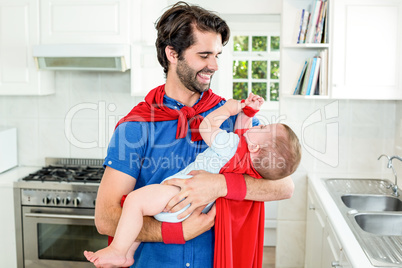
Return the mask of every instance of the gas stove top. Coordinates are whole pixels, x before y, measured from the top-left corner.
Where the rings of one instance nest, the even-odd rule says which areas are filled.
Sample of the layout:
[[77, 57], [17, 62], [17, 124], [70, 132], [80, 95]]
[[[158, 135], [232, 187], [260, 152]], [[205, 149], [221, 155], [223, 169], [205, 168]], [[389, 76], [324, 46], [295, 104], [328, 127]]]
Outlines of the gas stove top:
[[35, 172], [30, 174], [21, 180], [27, 181], [58, 182], [72, 182], [95, 183], [99, 183], [103, 175], [104, 169], [103, 167], [81, 166], [57, 165], [49, 165]]
[[94, 208], [98, 188], [104, 171], [103, 165], [103, 159], [88, 159], [66, 158], [46, 158], [46, 166], [28, 175], [13, 184], [19, 196], [21, 205], [73, 208]]
[[35, 172], [28, 175], [21, 180], [25, 181], [52, 182], [75, 183], [99, 183], [103, 175], [104, 171], [102, 164], [104, 160], [98, 159], [81, 159], [59, 158], [46, 158], [46, 166]]

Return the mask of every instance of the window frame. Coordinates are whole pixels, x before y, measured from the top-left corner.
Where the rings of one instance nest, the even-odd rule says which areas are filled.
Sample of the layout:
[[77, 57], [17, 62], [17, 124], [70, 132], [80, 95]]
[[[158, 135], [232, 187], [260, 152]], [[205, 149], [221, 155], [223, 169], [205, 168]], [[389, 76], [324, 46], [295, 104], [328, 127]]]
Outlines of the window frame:
[[[267, 99], [261, 108], [268, 110], [279, 110], [279, 101], [270, 101], [270, 87], [271, 83], [278, 83], [280, 88], [280, 76], [276, 79], [271, 79], [271, 61], [279, 61], [280, 66], [280, 48], [276, 51], [271, 51], [271, 37], [280, 36], [280, 30], [264, 30], [254, 31], [250, 31], [233, 31], [231, 34], [230, 40], [227, 45], [230, 50], [231, 56], [231, 60], [230, 64], [231, 68], [231, 92], [230, 94], [233, 99], [233, 83], [238, 82], [247, 82], [248, 86], [247, 96], [252, 89], [252, 83], [258, 82], [262, 82], [266, 83], [267, 87]], [[252, 61], [267, 61], [267, 78], [261, 79], [252, 78]], [[233, 78], [233, 62], [237, 60], [240, 61], [248, 61], [248, 78]], [[249, 51], [234, 51], [233, 36], [248, 36], [249, 38], [248, 43]], [[267, 36], [267, 51], [252, 51], [252, 36]], [[279, 94], [279, 87], [278, 89], [278, 96]]]

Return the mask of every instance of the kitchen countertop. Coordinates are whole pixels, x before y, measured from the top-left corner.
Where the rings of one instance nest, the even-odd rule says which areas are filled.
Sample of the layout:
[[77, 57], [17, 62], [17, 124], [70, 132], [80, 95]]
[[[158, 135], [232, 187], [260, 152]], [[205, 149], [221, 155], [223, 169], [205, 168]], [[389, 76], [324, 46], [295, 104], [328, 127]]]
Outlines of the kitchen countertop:
[[324, 184], [322, 178], [348, 178], [352, 179], [365, 178], [385, 178], [379, 174], [375, 174], [371, 173], [369, 174], [309, 174], [309, 183], [315, 191], [332, 225], [341, 244], [353, 267], [364, 268], [374, 268], [361, 247], [355, 237], [342, 215], [341, 213]]
[[25, 167], [16, 167], [4, 172], [5, 173], [0, 173], [0, 187], [6, 188], [11, 187], [13, 187], [13, 183], [19, 179], [23, 178], [24, 177], [30, 173], [34, 172], [40, 169], [42, 167], [36, 166], [32, 166], [28, 167], [24, 166]]

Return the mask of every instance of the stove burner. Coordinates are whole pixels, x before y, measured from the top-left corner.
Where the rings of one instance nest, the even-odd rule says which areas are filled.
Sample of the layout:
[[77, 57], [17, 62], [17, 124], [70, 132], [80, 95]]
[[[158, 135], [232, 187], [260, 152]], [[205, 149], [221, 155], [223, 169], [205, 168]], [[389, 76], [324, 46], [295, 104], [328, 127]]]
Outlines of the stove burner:
[[59, 166], [54, 165], [50, 165], [26, 176], [23, 180], [28, 181], [37, 181], [66, 182], [74, 182], [95, 183], [99, 183], [103, 175], [104, 170], [103, 167], [77, 166], [69, 166], [65, 165]]

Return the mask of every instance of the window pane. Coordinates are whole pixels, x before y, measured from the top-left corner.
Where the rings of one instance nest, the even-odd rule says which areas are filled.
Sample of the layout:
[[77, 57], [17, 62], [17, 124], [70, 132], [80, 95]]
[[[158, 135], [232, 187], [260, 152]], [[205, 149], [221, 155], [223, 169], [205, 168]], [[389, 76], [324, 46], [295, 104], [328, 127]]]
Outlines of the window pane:
[[252, 51], [267, 51], [267, 36], [253, 36], [252, 39]]
[[271, 51], [279, 51], [280, 47], [280, 37], [278, 36], [271, 36]]
[[277, 82], [273, 83], [270, 83], [270, 100], [273, 101], [278, 101], [279, 99], [279, 83]]
[[257, 79], [266, 79], [267, 77], [267, 61], [253, 61], [252, 64], [252, 78]]
[[248, 61], [233, 61], [233, 78], [238, 79], [244, 78], [248, 78]]
[[247, 36], [234, 36], [233, 41], [234, 45], [233, 50], [236, 51], [246, 51], [250, 50], [248, 48], [249, 37]]
[[247, 82], [237, 82], [233, 83], [233, 99], [239, 100], [246, 99], [248, 94], [248, 87]]
[[262, 97], [266, 100], [267, 92], [267, 83], [261, 83], [257, 82], [259, 83], [252, 83], [252, 93], [253, 93]]
[[270, 71], [270, 78], [273, 79], [279, 79], [280, 74], [279, 61], [271, 61], [270, 68], [271, 68]]

